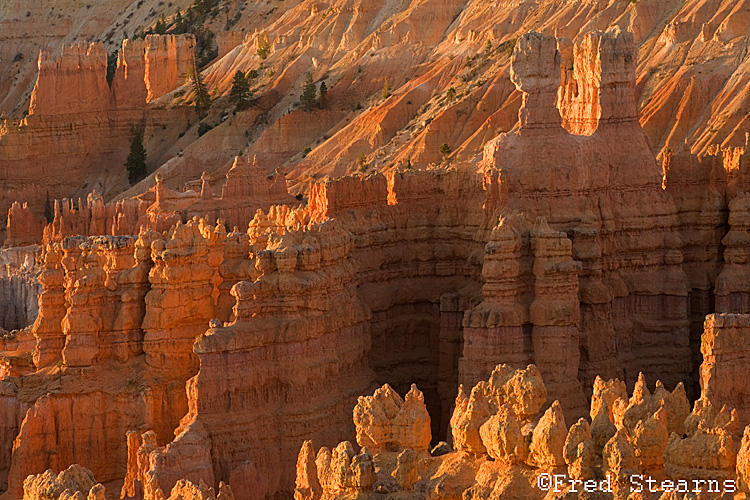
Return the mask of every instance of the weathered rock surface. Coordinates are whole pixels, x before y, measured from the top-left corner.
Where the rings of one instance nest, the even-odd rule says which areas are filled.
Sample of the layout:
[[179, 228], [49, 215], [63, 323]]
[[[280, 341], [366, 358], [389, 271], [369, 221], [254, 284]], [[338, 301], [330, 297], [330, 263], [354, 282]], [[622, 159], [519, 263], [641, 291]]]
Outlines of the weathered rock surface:
[[[83, 194], [82, 186], [90, 186], [112, 196], [111, 191], [119, 192], [127, 176], [126, 169], [112, 166], [123, 164], [134, 124], [144, 124], [146, 134], [159, 130], [170, 128], [185, 120], [186, 113], [179, 111], [151, 110], [146, 108], [147, 86], [160, 85], [173, 88], [177, 83], [177, 74], [170, 75], [167, 66], [175, 66], [174, 71], [184, 71], [191, 56], [194, 39], [190, 36], [151, 36], [148, 41], [124, 40], [119, 50], [116, 69], [110, 86], [107, 80], [107, 53], [103, 44], [81, 42], [71, 45], [64, 45], [55, 53], [44, 50], [38, 53], [38, 76], [32, 92], [27, 116], [19, 124], [5, 125], [0, 136], [0, 163], [3, 185], [0, 213], [6, 214], [14, 200], [22, 201], [29, 208], [24, 217], [30, 224], [8, 221], [25, 232], [26, 238], [37, 236], [39, 223], [49, 200]], [[66, 175], [56, 178], [47, 163], [66, 171]], [[148, 49], [164, 43], [166, 51]], [[11, 234], [11, 243], [21, 236]]]
[[[636, 94], [674, 99], [636, 64], [635, 47], [660, 48], [667, 73], [675, 51], [740, 54], [742, 11], [698, 1], [694, 11], [667, 0], [657, 6], [623, 2], [604, 9], [589, 1], [591, 23], [578, 5], [540, 3], [569, 21], [558, 38], [549, 36], [557, 20], [481, 59], [460, 52], [546, 19], [527, 3], [497, 6], [433, 0], [400, 10], [387, 2], [357, 6], [338, 0], [327, 6], [285, 2], [271, 32], [257, 31], [204, 72], [209, 85], [225, 90], [234, 71], [255, 68], [261, 32], [271, 37], [271, 56], [255, 90], [264, 94], [245, 114], [225, 115], [216, 107], [204, 124], [218, 125], [199, 139], [186, 125], [190, 90], [153, 99], [182, 76], [191, 42], [167, 37], [122, 43], [111, 88], [105, 81], [106, 51], [101, 44], [79, 44], [39, 58], [39, 79], [25, 123], [0, 122], [0, 158], [14, 167], [3, 201], [19, 200], [8, 219], [9, 245], [44, 241], [40, 312], [33, 327], [2, 338], [0, 462], [12, 497], [18, 497], [25, 476], [81, 462], [104, 481], [126, 478], [125, 496], [214, 498], [210, 488], [230, 481], [238, 498], [292, 493], [297, 455], [297, 494], [305, 498], [411, 488], [434, 498], [532, 497], [538, 470], [565, 469], [582, 479], [609, 469], [619, 479], [629, 472], [733, 478], [744, 390], [735, 397], [716, 373], [728, 367], [742, 375], [742, 342], [723, 343], [721, 330], [707, 333], [704, 393], [690, 416], [687, 394], [696, 395], [700, 325], [710, 309], [747, 312], [745, 269], [747, 158], [741, 149], [721, 149], [702, 159], [664, 152], [661, 172], [647, 141], [662, 132], [639, 124]], [[98, 161], [121, 165], [133, 123], [145, 120], [147, 140], [172, 142], [153, 156], [164, 159], [189, 144], [192, 150], [152, 177], [153, 190], [106, 204], [125, 185], [94, 178], [88, 170]], [[298, 84], [311, 64], [317, 78], [329, 71], [332, 107], [311, 116], [294, 107]], [[358, 154], [374, 151], [362, 169], [398, 158], [407, 165], [456, 159], [457, 166], [313, 180], [325, 173], [353, 171]], [[702, 119], [682, 104], [678, 126], [662, 143], [676, 147]], [[300, 186], [310, 185], [307, 207], [297, 208], [286, 188], [284, 171]], [[456, 452], [427, 458], [428, 445], [451, 434]], [[306, 439], [329, 445], [358, 436], [359, 451], [346, 441], [314, 458]], [[42, 232], [39, 220], [48, 196], [55, 200], [54, 221]], [[409, 84], [397, 74], [435, 54]], [[439, 105], [447, 85], [458, 85], [458, 103]], [[672, 50], [691, 37], [700, 20], [701, 44]], [[743, 126], [733, 117], [727, 141], [735, 145]], [[17, 305], [26, 301], [13, 285], [13, 320], [21, 325]], [[47, 174], [48, 164], [71, 172], [63, 181]], [[395, 95], [375, 100], [387, 76]], [[491, 137], [480, 165], [467, 160]], [[126, 431], [155, 429], [142, 444]], [[100, 189], [104, 198], [75, 191], [83, 184]], [[655, 43], [665, 15], [678, 17]], [[493, 66], [492, 81], [470, 82]], [[417, 45], [413, 26], [430, 26]], [[331, 142], [313, 146], [321, 128]], [[690, 140], [702, 151], [708, 134]], [[582, 25], [611, 29], [581, 34]], [[457, 152], [437, 155], [443, 141]], [[361, 398], [353, 425], [348, 414]], [[651, 392], [645, 382], [664, 378]], [[392, 388], [363, 398], [377, 386]], [[368, 110], [350, 113], [361, 100]], [[440, 54], [450, 44], [451, 63]], [[666, 121], [655, 113], [645, 123]]]
[[56, 475], [49, 469], [42, 474], [29, 476], [24, 482], [24, 489], [23, 496], [24, 500], [38, 500], [45, 499], [70, 498], [94, 500], [104, 499], [104, 487], [94, 479], [94, 475], [89, 470], [75, 464]]
[[[731, 493], [741, 490], [746, 492], [748, 431], [738, 447], [736, 420], [722, 416], [730, 412], [717, 412], [706, 402], [696, 406], [690, 415], [668, 412], [663, 398], [658, 409], [635, 423], [634, 430], [629, 430], [619, 419], [617, 428], [597, 455], [588, 421], [583, 418], [567, 430], [560, 405], [556, 401], [541, 417], [534, 415], [520, 427], [510, 404], [504, 405], [496, 415], [487, 417], [481, 432], [486, 452], [453, 451], [437, 456], [424, 457], [414, 465], [416, 454], [410, 450], [400, 452], [384, 449], [372, 455], [375, 482], [358, 483], [354, 478], [361, 455], [368, 464], [370, 455], [364, 448], [358, 456], [349, 442], [342, 442], [333, 451], [323, 447], [314, 460], [311, 441], [305, 441], [298, 458], [296, 499], [333, 499], [372, 498], [401, 489], [399, 498], [433, 498], [464, 499], [505, 498], [534, 499], [568, 497], [580, 498], [584, 481], [596, 481], [597, 496], [621, 498], [669, 498], [667, 489], [688, 489], [700, 497], [712, 498], [711, 492], [723, 493], [729, 498], [744, 498]], [[508, 433], [514, 429], [517, 439], [515, 449], [524, 448], [529, 455], [525, 464], [508, 451]], [[681, 427], [690, 429], [686, 438], [673, 433], [667, 440], [667, 418], [679, 419]], [[601, 404], [593, 403], [591, 411], [608, 419], [606, 395]], [[600, 395], [619, 386], [619, 381], [599, 382]], [[488, 382], [482, 381], [472, 389], [472, 394], [484, 393]], [[655, 496], [648, 496], [646, 478], [656, 485]], [[639, 483], [644, 486], [643, 497], [632, 496]], [[559, 472], [564, 480], [556, 486], [552, 475]], [[632, 396], [638, 400], [649, 400], [646, 396], [637, 392]], [[455, 432], [463, 423], [457, 420], [453, 422]], [[699, 428], [693, 428], [690, 422], [700, 420]], [[390, 477], [398, 479], [398, 485], [389, 482]], [[662, 486], [664, 480], [671, 481], [672, 486]], [[567, 464], [569, 476], [563, 475]], [[569, 479], [581, 481], [573, 484]]]
[[746, 363], [748, 363], [748, 336], [750, 325], [750, 316], [743, 314], [711, 314], [706, 317], [701, 349], [704, 363], [700, 367], [702, 394], [718, 407], [725, 406], [736, 409], [739, 426], [743, 427], [750, 424], [750, 402], [746, 385]]
[[[590, 385], [596, 375], [621, 376], [622, 365], [654, 376], [643, 366], [651, 356], [660, 360], [660, 374], [672, 386], [689, 374], [691, 366], [687, 310], [687, 279], [680, 265], [682, 261], [675, 206], [661, 189], [659, 172], [634, 112], [635, 69], [632, 53], [632, 35], [615, 29], [605, 33], [588, 33], [576, 47], [581, 55], [573, 63], [573, 71], [602, 81], [600, 90], [592, 93], [596, 107], [584, 106], [597, 127], [589, 136], [572, 135], [562, 127], [560, 114], [555, 107], [556, 90], [560, 77], [556, 39], [536, 33], [523, 36], [512, 58], [513, 80], [525, 97], [519, 115], [519, 129], [500, 135], [485, 145], [483, 165], [491, 182], [497, 182], [498, 204], [524, 212], [529, 218], [543, 216], [552, 229], [565, 232], [562, 240], [569, 239], [572, 259], [579, 259], [582, 271], [572, 274], [559, 264], [554, 273], [540, 269], [549, 258], [540, 243], [529, 245], [540, 265], [531, 273], [544, 291], [553, 283], [569, 294], [578, 280], [578, 303], [552, 302], [562, 309], [559, 322], [578, 326], [580, 359], [577, 373]], [[575, 329], [555, 327], [557, 339], [555, 348], [562, 358], [571, 356], [565, 342], [575, 345]], [[645, 255], [658, 246], [661, 264], [657, 267], [622, 258], [626, 255]], [[628, 138], [627, 142], [643, 155], [634, 156], [617, 147], [600, 147], [611, 142], [608, 137]], [[572, 405], [569, 388], [560, 402], [577, 416], [583, 415], [580, 403]], [[631, 321], [626, 311], [642, 310], [638, 324]], [[539, 315], [530, 318], [535, 327], [547, 328]], [[539, 355], [549, 355], [533, 342], [535, 363]], [[638, 356], [628, 354], [628, 345], [638, 345]], [[666, 336], [672, 339], [668, 353], [662, 346]], [[664, 311], [658, 318], [644, 311], [657, 309]], [[624, 340], [618, 349], [611, 343], [616, 337]], [[472, 352], [482, 352], [486, 341], [473, 348]], [[523, 308], [524, 297], [521, 293], [515, 301]], [[648, 209], [636, 199], [649, 198]], [[639, 220], [650, 220], [648, 228], [641, 226]], [[523, 251], [517, 251], [517, 259], [525, 260]], [[609, 170], [592, 166], [610, 164]], [[615, 257], [613, 242], [619, 241]], [[517, 342], [519, 355], [524, 344]], [[598, 108], [608, 110], [600, 117]]]
[[354, 409], [354, 423], [357, 429], [357, 443], [376, 454], [385, 450], [398, 451], [405, 449], [411, 449], [420, 453], [428, 452], [431, 438], [430, 431], [430, 418], [424, 403], [424, 395], [413, 385], [403, 399], [387, 384], [375, 391], [373, 396], [360, 397]]

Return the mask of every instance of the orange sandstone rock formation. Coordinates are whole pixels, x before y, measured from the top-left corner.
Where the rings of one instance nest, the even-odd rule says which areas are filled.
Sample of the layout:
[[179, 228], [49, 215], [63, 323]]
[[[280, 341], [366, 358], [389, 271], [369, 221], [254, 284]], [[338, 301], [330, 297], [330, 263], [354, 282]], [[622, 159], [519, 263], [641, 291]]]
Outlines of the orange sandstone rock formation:
[[[498, 136], [485, 146], [483, 165], [498, 185], [498, 202], [512, 209], [522, 210], [530, 216], [545, 216], [551, 229], [566, 231], [563, 237], [570, 239], [571, 257], [581, 261], [578, 289], [579, 305], [568, 311], [568, 325], [582, 324], [579, 375], [590, 384], [596, 374], [618, 375], [627, 366], [627, 379], [632, 382], [637, 371], [646, 371], [649, 357], [660, 358], [660, 374], [674, 385], [690, 372], [687, 307], [687, 279], [680, 265], [682, 257], [674, 202], [661, 190], [660, 175], [634, 112], [635, 73], [631, 35], [616, 30], [605, 33], [589, 33], [577, 48], [581, 55], [574, 62], [574, 70], [584, 74], [590, 66], [600, 83], [589, 92], [598, 105], [581, 108], [597, 128], [588, 136], [572, 135], [564, 129], [555, 105], [560, 59], [555, 38], [533, 33], [520, 38], [512, 62], [514, 82], [523, 93], [524, 102], [519, 113], [519, 129]], [[643, 255], [658, 247], [660, 266], [654, 267], [643, 261], [624, 259], [624, 255]], [[638, 323], [633, 323], [625, 312], [634, 308], [640, 310]], [[564, 290], [565, 274], [561, 268], [554, 278]], [[628, 355], [626, 345], [639, 345], [637, 356]], [[643, 154], [626, 153], [618, 144], [626, 144]], [[625, 342], [617, 350], [611, 342], [618, 337]], [[662, 346], [666, 338], [670, 339], [671, 351], [665, 352]], [[473, 352], [482, 352], [486, 341], [471, 348]], [[651, 226], [642, 229], [639, 220], [649, 220]], [[647, 312], [658, 309], [664, 312], [658, 316]], [[568, 333], [569, 342], [575, 346], [575, 337]], [[619, 257], [612, 255], [615, 240]], [[525, 307], [523, 295], [515, 299]], [[611, 317], [613, 321], [601, 322], [602, 317]], [[542, 278], [534, 270], [535, 280]]]
[[191, 35], [147, 35], [145, 39], [145, 62], [144, 75], [147, 92], [146, 101], [151, 101], [163, 95], [176, 89], [184, 83], [189, 70], [193, 63], [195, 44], [195, 38]]
[[[510, 61], [511, 86], [493, 82], [502, 133], [486, 144], [479, 174], [474, 164], [323, 179], [310, 187], [306, 208], [291, 202], [282, 173], [267, 177], [287, 150], [275, 158], [273, 133], [255, 142], [258, 156], [241, 155], [227, 164], [224, 151], [250, 139], [242, 133], [230, 137], [215, 158], [213, 138], [253, 120], [281, 120], [279, 109], [251, 110], [195, 142], [216, 168], [183, 193], [174, 189], [191, 177], [153, 175], [153, 189], [109, 205], [99, 196], [56, 203], [53, 223], [45, 230], [39, 314], [33, 326], [3, 340], [3, 358], [16, 360], [0, 372], [0, 467], [7, 472], [10, 497], [20, 497], [24, 477], [79, 462], [104, 482], [125, 477], [124, 496], [210, 498], [210, 488], [229, 482], [239, 499], [293, 492], [304, 498], [401, 489], [440, 498], [537, 497], [533, 482], [541, 470], [564, 470], [583, 479], [610, 471], [620, 497], [629, 472], [733, 478], [744, 394], [734, 398], [714, 374], [726, 367], [743, 371], [724, 357], [726, 331], [708, 328], [702, 398], [689, 416], [688, 392], [695, 396], [700, 327], [715, 295], [717, 309], [747, 313], [743, 277], [747, 157], [741, 149], [722, 150], [702, 159], [664, 152], [661, 171], [637, 117], [638, 72], [634, 36], [617, 27], [580, 36], [575, 42], [534, 32], [518, 38]], [[77, 167], [66, 181], [80, 186], [87, 177], [76, 157], [94, 151], [65, 149], [101, 140], [104, 120], [123, 144], [133, 118], [156, 128], [172, 114], [144, 104], [160, 83], [147, 81], [173, 63], [152, 40], [124, 43], [112, 88], [104, 87], [101, 46], [79, 44], [54, 61], [44, 55], [31, 115], [17, 130], [4, 125], [0, 151], [23, 152], [40, 131], [62, 129], [83, 112], [91, 115], [62, 145], [60, 154]], [[432, 69], [346, 126], [331, 125], [343, 110], [325, 111], [324, 123], [337, 133], [307, 165], [333, 157], [344, 170], [365, 142], [387, 147], [434, 89], [441, 89], [463, 60]], [[345, 43], [334, 49], [342, 66], [382, 55], [411, 23], [431, 21], [431, 8], [440, 10], [424, 45], [409, 54], [418, 62], [424, 47], [437, 47], [462, 4], [431, 2], [410, 7], [407, 16], [371, 37], [366, 20], [378, 19], [382, 5], [347, 10], [335, 5], [324, 24], [358, 14]], [[30, 243], [41, 234], [33, 223], [47, 194], [24, 177], [17, 185], [28, 205], [15, 205], [9, 221], [11, 244]], [[313, 34], [294, 44], [281, 27], [295, 16], [320, 20], [318, 7], [302, 3], [282, 17], [272, 50], [280, 56], [302, 45], [319, 65], [328, 49]], [[634, 6], [615, 5], [593, 24], [628, 7], [636, 36], [656, 30], [658, 16]], [[274, 98], [286, 105], [304, 68], [297, 62], [274, 81]], [[486, 41], [464, 22], [478, 22], [474, 10], [458, 19], [451, 43]], [[424, 145], [447, 134], [460, 108], [441, 115], [420, 139]], [[79, 84], [92, 96], [81, 111], [53, 97]], [[396, 66], [384, 63], [376, 79], [367, 68], [361, 92], [366, 98]], [[455, 453], [429, 458], [429, 443], [451, 435]], [[232, 63], [223, 60], [206, 72], [209, 83], [221, 83]], [[515, 107], [502, 104], [512, 94], [521, 101], [518, 124], [504, 123]], [[174, 170], [203, 171], [187, 156], [169, 165]], [[255, 46], [248, 42], [226, 55], [241, 62]], [[575, 35], [582, 22], [579, 15], [562, 34]], [[717, 32], [734, 45], [731, 23]], [[328, 446], [315, 457], [307, 438]], [[304, 115], [298, 109], [280, 124], [292, 125]], [[308, 121], [303, 135], [314, 134], [319, 124]], [[10, 300], [18, 312], [21, 294], [13, 290]], [[132, 430], [154, 429], [138, 441]], [[32, 165], [45, 161], [8, 155]], [[650, 391], [645, 380], [665, 379]], [[374, 115], [383, 119], [380, 128], [370, 128]], [[149, 46], [159, 59], [149, 67]], [[679, 38], [679, 24], [666, 31]], [[383, 386], [371, 399], [361, 395]]]
[[[38, 57], [38, 76], [32, 93], [27, 117], [18, 125], [5, 128], [0, 137], [0, 161], [4, 184], [0, 211], [5, 214], [13, 200], [23, 200], [37, 219], [42, 216], [46, 199], [68, 197], [80, 193], [81, 185], [97, 185], [107, 191], [114, 189], [119, 192], [121, 183], [125, 178], [125, 168], [109, 168], [113, 164], [123, 164], [125, 158], [124, 149], [129, 144], [132, 126], [145, 125], [148, 132], [162, 126], [173, 127], [184, 119], [186, 113], [149, 111], [146, 107], [147, 87], [155, 90], [173, 89], [178, 83], [178, 72], [184, 72], [194, 45], [193, 36], [164, 36], [165, 50], [149, 49], [162, 43], [161, 36], [152, 36], [146, 41], [124, 40], [118, 54], [116, 70], [110, 87], [107, 80], [107, 53], [102, 43], [81, 43], [63, 47], [55, 54], [42, 50]], [[67, 172], [63, 178], [53, 178], [42, 165], [50, 163]], [[33, 225], [26, 230], [34, 234]]]
[[57, 475], [48, 469], [44, 474], [28, 477], [24, 482], [24, 491], [23, 498], [27, 500], [33, 500], [47, 498], [72, 498], [94, 500], [102, 500], [104, 496], [104, 488], [101, 484], [96, 482], [91, 471], [77, 465], [72, 465]]
[[745, 380], [748, 347], [746, 333], [750, 323], [750, 316], [742, 314], [724, 314], [709, 314], [706, 319], [701, 348], [703, 363], [700, 368], [702, 395], [709, 399], [716, 405], [720, 407], [725, 405], [736, 410], [739, 425], [743, 427], [750, 424], [750, 408], [748, 408], [747, 391]]
[[[407, 476], [404, 472], [410, 460], [420, 457], [414, 451], [397, 446], [372, 454], [366, 447], [357, 453], [349, 442], [343, 442], [332, 451], [322, 447], [315, 458], [310, 440], [304, 443], [298, 457], [295, 499], [330, 499], [375, 498], [379, 495], [398, 492], [399, 498], [483, 499], [505, 497], [532, 499], [548, 498], [552, 495], [580, 497], [585, 480], [596, 482], [596, 495], [609, 498], [634, 498], [631, 494], [639, 489], [650, 498], [664, 498], [663, 480], [672, 481], [671, 490], [694, 491], [696, 487], [701, 497], [712, 497], [711, 492], [733, 492], [746, 487], [746, 438], [740, 448], [736, 419], [723, 410], [719, 413], [707, 402], [697, 403], [692, 413], [676, 410], [666, 402], [672, 397], [667, 393], [658, 400], [655, 411], [643, 411], [633, 426], [603, 414], [617, 429], [597, 453], [594, 448], [594, 439], [587, 420], [583, 418], [568, 429], [558, 402], [553, 403], [541, 417], [518, 420], [511, 408], [524, 405], [528, 395], [516, 394], [493, 415], [472, 413], [478, 424], [484, 419], [481, 436], [486, 450], [468, 454], [459, 450], [441, 455], [423, 455]], [[599, 401], [609, 400], [618, 390], [620, 381], [598, 382]], [[632, 396], [628, 409], [640, 400], [654, 407], [642, 381]], [[491, 380], [478, 383], [472, 390], [472, 395], [487, 394]], [[551, 474], [565, 471], [566, 465], [570, 475], [555, 487]], [[453, 419], [453, 435], [461, 435], [464, 419]], [[688, 429], [686, 437], [673, 431], [667, 439], [667, 422], [674, 428]], [[468, 416], [472, 408], [457, 404], [456, 412]], [[507, 372], [507, 367], [498, 366], [494, 372]], [[607, 407], [592, 405], [591, 413]], [[511, 371], [511, 378], [520, 377], [520, 372]], [[369, 479], [363, 483], [363, 469]], [[645, 477], [654, 481], [648, 486]], [[618, 395], [617, 403], [625, 403]]]

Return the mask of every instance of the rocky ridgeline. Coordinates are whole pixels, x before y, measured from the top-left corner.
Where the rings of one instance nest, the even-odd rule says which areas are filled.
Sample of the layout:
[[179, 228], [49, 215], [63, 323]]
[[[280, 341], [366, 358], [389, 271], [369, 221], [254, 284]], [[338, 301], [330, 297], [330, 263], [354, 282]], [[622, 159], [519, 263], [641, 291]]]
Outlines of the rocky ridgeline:
[[315, 455], [311, 440], [303, 443], [297, 462], [295, 500], [379, 498], [388, 493], [404, 499], [475, 500], [501, 498], [533, 499], [572, 498], [673, 499], [676, 491], [699, 493], [698, 498], [730, 498], [734, 492], [747, 494], [747, 472], [750, 455], [750, 426], [742, 437], [736, 411], [725, 406], [719, 409], [704, 398], [696, 400], [692, 413], [682, 384], [669, 393], [659, 381], [651, 395], [641, 374], [630, 398], [622, 381], [595, 379], [589, 415], [568, 427], [558, 400], [548, 404], [547, 392], [539, 371], [533, 364], [520, 371], [501, 364], [494, 369], [489, 379], [473, 386], [468, 397], [461, 387], [451, 419], [452, 446], [442, 443], [429, 452], [429, 418], [422, 394], [414, 385], [403, 400], [388, 384], [370, 396], [360, 397], [354, 411], [359, 453], [348, 440], [331, 449], [323, 446]]
[[6, 246], [10, 247], [62, 241], [67, 236], [129, 235], [138, 233], [142, 226], [163, 232], [179, 221], [184, 223], [196, 216], [214, 220], [218, 218], [225, 220], [228, 227], [246, 227], [258, 210], [267, 211], [272, 205], [283, 204], [293, 206], [299, 204], [288, 192], [283, 176], [275, 175], [269, 178], [264, 167], [253, 158], [252, 163], [245, 156], [237, 156], [228, 172], [221, 180], [222, 188], [219, 196], [214, 196], [212, 187], [205, 174], [200, 191], [177, 192], [166, 187], [157, 175], [155, 186], [142, 195], [108, 203], [97, 193], [92, 193], [85, 199], [72, 200], [66, 199], [54, 201], [53, 220], [48, 224], [35, 218], [27, 204], [13, 203], [8, 215]]

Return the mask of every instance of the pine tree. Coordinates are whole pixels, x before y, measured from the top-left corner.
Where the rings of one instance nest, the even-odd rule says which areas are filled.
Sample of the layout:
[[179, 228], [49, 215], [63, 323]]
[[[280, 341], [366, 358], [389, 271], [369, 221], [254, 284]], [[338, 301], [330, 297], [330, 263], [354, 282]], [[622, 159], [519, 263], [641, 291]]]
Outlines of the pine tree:
[[132, 127], [132, 135], [129, 155], [125, 163], [125, 166], [128, 172], [129, 180], [130, 184], [132, 185], [144, 178], [147, 174], [146, 165], [146, 152], [143, 143], [143, 130], [141, 126]]
[[326, 103], [326, 98], [328, 90], [326, 85], [324, 81], [320, 83], [319, 96], [319, 104], [320, 108], [324, 108]]
[[443, 143], [440, 148], [440, 152], [444, 157], [450, 154], [451, 152], [451, 148], [446, 144], [448, 143]]
[[270, 52], [271, 47], [270, 43], [266, 34], [265, 33], [260, 36], [258, 45], [257, 54], [262, 60], [265, 60], [268, 56]]
[[54, 218], [54, 214], [50, 200], [49, 193], [47, 190], [46, 196], [46, 200], [44, 208], [44, 216], [48, 224], [53, 222]]
[[485, 46], [485, 58], [487, 58], [491, 57], [493, 48], [492, 46], [492, 42], [489, 40], [488, 40]]
[[232, 87], [229, 95], [229, 99], [235, 106], [235, 111], [240, 111], [247, 108], [251, 95], [248, 81], [243, 72], [241, 71], [237, 71], [234, 76]]
[[363, 153], [360, 153], [357, 159], [357, 163], [360, 171], [363, 172], [367, 169], [366, 163], [367, 159], [366, 155], [362, 152]]
[[200, 72], [197, 68], [196, 62], [194, 57], [193, 62], [193, 66], [189, 69], [188, 74], [192, 89], [195, 94], [195, 108], [200, 120], [205, 116], [205, 112], [209, 109], [212, 103], [211, 101], [211, 97]]
[[167, 26], [164, 14], [162, 14], [160, 18], [157, 22], [155, 26], [154, 30], [156, 34], [165, 34], [166, 32]]
[[174, 32], [176, 34], [181, 34], [185, 33], [185, 24], [180, 11], [178, 10], [176, 17]]
[[118, 52], [119, 51], [115, 50], [107, 54], [107, 69], [106, 78], [109, 85], [111, 87], [116, 72], [118, 56]]
[[316, 100], [316, 96], [317, 92], [315, 84], [313, 80], [312, 74], [308, 72], [305, 79], [304, 89], [302, 95], [300, 96], [300, 100], [306, 112], [311, 112]]
[[383, 99], [388, 99], [386, 98], [390, 97], [390, 90], [388, 82], [388, 81], [387, 77], [385, 80], [383, 89], [382, 94]]
[[446, 96], [449, 101], [453, 101], [456, 95], [456, 92], [454, 87], [450, 87], [447, 92], [446, 95]]

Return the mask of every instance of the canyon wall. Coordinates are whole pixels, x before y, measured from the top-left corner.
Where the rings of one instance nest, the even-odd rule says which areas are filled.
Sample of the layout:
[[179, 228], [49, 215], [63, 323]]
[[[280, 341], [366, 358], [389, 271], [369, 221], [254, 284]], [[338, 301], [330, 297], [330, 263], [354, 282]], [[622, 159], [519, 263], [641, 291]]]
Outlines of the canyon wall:
[[720, 314], [711, 314], [706, 317], [701, 349], [703, 361], [699, 371], [703, 397], [708, 399], [718, 407], [725, 406], [736, 409], [739, 424], [744, 427], [750, 423], [750, 396], [744, 375], [750, 362], [750, 346], [748, 346], [748, 336], [750, 325], [750, 315], [724, 313]]
[[[708, 322], [702, 348], [695, 326], [700, 314], [722, 309], [745, 313], [744, 267], [747, 202], [743, 189], [744, 150], [702, 159], [667, 154], [660, 170], [636, 117], [633, 36], [617, 29], [589, 34], [576, 43], [532, 32], [516, 41], [510, 75], [522, 99], [517, 126], [486, 144], [480, 172], [470, 165], [326, 178], [311, 186], [307, 206], [294, 207], [281, 174], [268, 179], [262, 160], [238, 156], [221, 180], [203, 175], [200, 191], [171, 191], [156, 175], [154, 189], [111, 206], [95, 195], [86, 200], [55, 202], [54, 221], [44, 230], [39, 313], [31, 330], [33, 363], [3, 377], [0, 463], [7, 469], [10, 497], [19, 497], [25, 476], [78, 461], [103, 482], [128, 476], [126, 496], [135, 496], [137, 478], [148, 500], [166, 497], [182, 478], [214, 487], [228, 481], [237, 495], [291, 493], [295, 473], [294, 458], [307, 437], [330, 446], [357, 435], [366, 451], [342, 444], [312, 461], [312, 445], [304, 445], [297, 490], [373, 487], [373, 455], [407, 443], [412, 452], [390, 457], [396, 481], [413, 487], [415, 459], [440, 440], [452, 440], [454, 449], [477, 458], [461, 463], [459, 477], [443, 480], [476, 497], [508, 487], [496, 474], [502, 460], [537, 468], [572, 467], [580, 477], [591, 475], [592, 455], [617, 476], [633, 470], [732, 478], [744, 400], [722, 392], [714, 374], [727, 367], [725, 343], [742, 329]], [[29, 242], [37, 232], [19, 230], [30, 206], [16, 205], [10, 222], [14, 241]], [[139, 44], [126, 44], [113, 88], [126, 89], [125, 64]], [[697, 373], [706, 392], [690, 418], [686, 390], [696, 397]], [[387, 400], [392, 422], [368, 414]], [[720, 409], [708, 386], [738, 410]], [[420, 428], [404, 429], [405, 411], [419, 422]], [[55, 109], [40, 94], [35, 109]], [[139, 102], [147, 95], [139, 83], [132, 93]], [[135, 58], [128, 68], [138, 75], [145, 71]], [[356, 397], [384, 386], [372, 399]], [[564, 85], [572, 82], [583, 91], [577, 95]], [[659, 379], [652, 395], [645, 381]], [[435, 469], [458, 454], [431, 463]], [[706, 365], [698, 370], [701, 347]]]
[[[107, 80], [107, 54], [102, 43], [80, 43], [63, 45], [59, 53], [40, 52], [38, 58], [38, 76], [32, 93], [28, 114], [19, 124], [4, 125], [0, 138], [0, 177], [4, 183], [0, 204], [0, 213], [6, 213], [15, 200], [23, 202], [34, 217], [41, 220], [47, 200], [74, 196], [89, 185], [99, 185], [119, 192], [127, 176], [123, 165], [134, 126], [144, 126], [146, 137], [157, 129], [173, 127], [186, 121], [187, 114], [180, 110], [164, 113], [147, 109], [146, 105], [149, 89], [153, 92], [171, 90], [184, 82], [179, 79], [191, 59], [194, 42], [192, 35], [178, 36], [152, 36], [145, 40], [124, 40], [118, 54], [116, 68], [110, 84]], [[53, 174], [64, 170], [67, 174], [59, 178]]]

